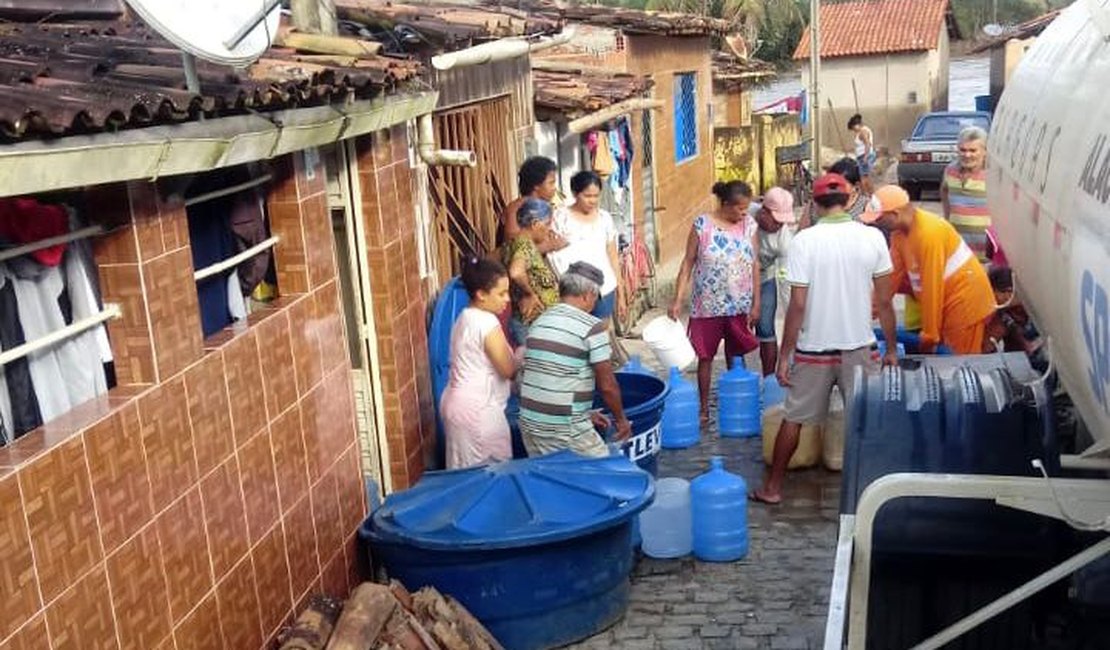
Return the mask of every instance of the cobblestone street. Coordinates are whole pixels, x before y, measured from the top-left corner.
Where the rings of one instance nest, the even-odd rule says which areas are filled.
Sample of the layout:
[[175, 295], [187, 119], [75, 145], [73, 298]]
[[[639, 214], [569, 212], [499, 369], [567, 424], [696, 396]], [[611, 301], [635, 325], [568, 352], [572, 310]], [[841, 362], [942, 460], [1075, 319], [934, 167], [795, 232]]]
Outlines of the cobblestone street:
[[[774, 508], [757, 504], [749, 504], [750, 554], [740, 562], [721, 564], [696, 561], [691, 557], [678, 560], [657, 560], [641, 556], [633, 572], [631, 604], [624, 618], [615, 627], [571, 647], [580, 650], [653, 650], [740, 649], [803, 650], [821, 647], [836, 544], [839, 475], [818, 468], [790, 473], [782, 505]], [[683, 450], [663, 450], [660, 457], [659, 477], [675, 476], [691, 479], [707, 469], [709, 456], [723, 455], [730, 471], [741, 474], [751, 487], [761, 480], [763, 469], [760, 438], [720, 439], [713, 428], [697, 446]], [[623, 340], [630, 354], [639, 354], [645, 365], [658, 370], [654, 357], [639, 340]]]

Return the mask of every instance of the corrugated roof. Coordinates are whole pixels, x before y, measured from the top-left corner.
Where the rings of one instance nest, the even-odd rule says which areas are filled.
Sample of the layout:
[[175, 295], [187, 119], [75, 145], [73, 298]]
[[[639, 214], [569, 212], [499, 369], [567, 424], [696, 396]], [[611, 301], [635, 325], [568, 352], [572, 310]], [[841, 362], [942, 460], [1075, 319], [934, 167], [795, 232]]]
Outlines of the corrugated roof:
[[1007, 29], [1000, 35], [986, 40], [969, 50], [969, 54], [977, 53], [996, 48], [1006, 44], [1009, 40], [1016, 39], [1021, 40], [1037, 36], [1052, 23], [1062, 10], [1054, 10]]
[[134, 21], [67, 24], [0, 24], [0, 141], [113, 131], [259, 111], [267, 111], [342, 102], [354, 98], [372, 98], [415, 76], [421, 67], [415, 62], [371, 55], [366, 57], [302, 55], [288, 49], [274, 48], [244, 72], [198, 60], [201, 89], [200, 96], [186, 91], [180, 51], [142, 23]]
[[[847, 2], [823, 2], [820, 7], [821, 58], [826, 58], [933, 50], [938, 47], [941, 30], [947, 25], [948, 0], [858, 0]], [[810, 30], [806, 27], [794, 54], [795, 59], [809, 58], [810, 52]]]
[[646, 11], [599, 5], [576, 5], [558, 6], [553, 3], [542, 0], [531, 4], [532, 10], [537, 13], [559, 18], [568, 23], [579, 23], [618, 29], [626, 34], [640, 34], [674, 36], [724, 36], [733, 30], [733, 24], [720, 19], [685, 13]]
[[594, 68], [540, 61], [533, 61], [533, 74], [534, 103], [537, 108], [573, 119], [631, 98], [642, 96], [652, 87], [650, 78], [624, 73], [614, 73]]
[[499, 38], [548, 34], [560, 31], [560, 22], [555, 19], [499, 6], [474, 6], [446, 1], [411, 4], [384, 2], [380, 0], [335, 0], [337, 14], [342, 19], [366, 25], [384, 31], [378, 38], [388, 45], [391, 39], [403, 40], [407, 34], [395, 32], [397, 27], [415, 30], [419, 35], [418, 42], [410, 43], [407, 49], [416, 50], [448, 51], [465, 48], [477, 43]]

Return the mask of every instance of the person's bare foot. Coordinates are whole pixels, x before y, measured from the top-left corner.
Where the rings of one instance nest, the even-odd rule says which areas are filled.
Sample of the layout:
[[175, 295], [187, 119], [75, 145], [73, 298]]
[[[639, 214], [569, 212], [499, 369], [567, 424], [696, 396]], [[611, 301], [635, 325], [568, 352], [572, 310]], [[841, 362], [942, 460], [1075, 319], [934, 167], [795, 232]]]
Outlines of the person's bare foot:
[[748, 493], [749, 500], [769, 505], [779, 505], [782, 500], [781, 494], [768, 492], [765, 488], [762, 488]]

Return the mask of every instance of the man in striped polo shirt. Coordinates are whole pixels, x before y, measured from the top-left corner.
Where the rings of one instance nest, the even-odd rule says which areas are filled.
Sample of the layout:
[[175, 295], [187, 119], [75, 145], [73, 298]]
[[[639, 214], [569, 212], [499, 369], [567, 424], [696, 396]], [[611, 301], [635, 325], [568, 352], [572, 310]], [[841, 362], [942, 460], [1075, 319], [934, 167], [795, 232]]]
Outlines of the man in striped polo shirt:
[[990, 261], [989, 240], [988, 234], [992, 221], [987, 202], [987, 133], [983, 128], [973, 126], [962, 129], [958, 139], [958, 159], [946, 167], [940, 188], [944, 217], [951, 223], [979, 260], [984, 263]]
[[611, 363], [611, 350], [608, 331], [603, 322], [590, 314], [598, 299], [603, 278], [602, 271], [587, 263], [579, 262], [571, 265], [560, 280], [560, 302], [544, 311], [531, 325], [527, 338], [522, 380], [519, 423], [524, 443], [530, 457], [567, 449], [587, 456], [600, 457], [609, 455], [608, 449], [594, 426], [609, 426], [608, 419], [593, 410], [595, 387], [615, 419], [616, 440], [626, 440], [632, 431], [624, 412], [619, 388]]

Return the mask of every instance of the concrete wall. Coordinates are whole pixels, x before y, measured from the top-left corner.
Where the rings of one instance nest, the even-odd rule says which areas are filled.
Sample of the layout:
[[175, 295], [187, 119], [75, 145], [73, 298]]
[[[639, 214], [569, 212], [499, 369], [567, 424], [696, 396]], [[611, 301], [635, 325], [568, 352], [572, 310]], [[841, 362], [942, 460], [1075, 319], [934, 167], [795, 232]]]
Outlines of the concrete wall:
[[0, 449], [0, 573], [3, 579], [0, 625], [0, 648], [220, 648], [254, 650], [272, 647], [278, 630], [301, 611], [312, 594], [324, 591], [342, 597], [359, 578], [355, 532], [367, 512], [355, 432], [347, 347], [337, 285], [334, 244], [321, 158], [296, 155], [276, 160], [268, 207], [272, 233], [281, 238], [274, 255], [280, 297], [241, 323], [203, 339], [186, 211], [181, 201], [168, 201], [156, 184], [143, 181], [94, 188], [86, 194], [91, 216], [116, 228], [93, 242], [104, 301], [121, 305], [123, 316], [107, 324], [120, 384], [103, 397], [88, 402]]
[[[935, 86], [930, 77], [930, 66], [940, 70], [933, 54], [923, 52], [869, 57], [847, 57], [824, 60], [821, 67], [821, 111], [823, 144], [836, 150], [852, 151], [854, 136], [846, 129], [847, 119], [857, 111], [856, 100], [858, 95], [858, 111], [874, 132], [877, 147], [889, 147], [894, 154], [900, 152], [901, 140], [909, 135], [918, 117], [933, 108], [932, 98]], [[809, 68], [803, 66], [802, 83], [809, 87]], [[828, 109], [830, 98], [834, 109]], [[853, 79], [857, 90], [853, 94]], [[947, 79], [947, 67], [943, 75]]]
[[[713, 102], [709, 39], [697, 37], [683, 38], [629, 35], [627, 39], [627, 68], [630, 73], [651, 75], [654, 80], [653, 96], [665, 102], [663, 109], [653, 112], [654, 156], [654, 171], [657, 187], [658, 209], [656, 220], [661, 263], [666, 264], [683, 253], [686, 233], [695, 217], [713, 207], [711, 189], [714, 177], [714, 160], [710, 107]], [[675, 74], [693, 72], [697, 74], [697, 118], [698, 152], [693, 158], [676, 164], [674, 124], [675, 109], [674, 94]]]
[[1010, 76], [1024, 55], [1036, 40], [1034, 37], [1022, 40], [1012, 39], [1003, 45], [991, 50], [990, 79], [990, 93], [996, 106]]

